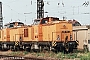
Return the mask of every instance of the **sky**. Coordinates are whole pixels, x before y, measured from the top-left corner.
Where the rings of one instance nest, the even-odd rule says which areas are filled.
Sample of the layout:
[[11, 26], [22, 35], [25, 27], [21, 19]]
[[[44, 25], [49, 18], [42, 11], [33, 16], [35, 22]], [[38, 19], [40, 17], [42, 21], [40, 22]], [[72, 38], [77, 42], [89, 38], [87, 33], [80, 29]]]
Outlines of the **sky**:
[[[49, 16], [52, 17], [50, 16], [55, 17], [59, 17], [61, 20], [64, 15], [66, 18], [66, 20], [72, 20], [74, 19], [78, 21], [83, 25], [86, 24], [90, 24], [90, 14], [84, 14], [86, 13], [90, 13], [90, 4], [87, 6], [86, 8], [86, 5], [83, 5], [84, 2], [87, 1], [85, 2], [89, 1], [89, 3], [90, 3], [90, 0], [48, 0], [44, 0], [44, 11], [46, 11], [49, 13], [45, 13], [44, 16], [45, 17]], [[26, 23], [24, 24], [29, 24], [29, 25], [33, 23], [33, 20], [37, 18], [37, 14], [36, 16], [37, 10], [37, 3], [36, 5], [37, 0], [6, 0], [0, 0], [2, 2], [3, 10], [3, 18], [4, 24], [14, 21], [20, 21]], [[31, 2], [31, 1], [32, 1], [32, 5]], [[58, 4], [59, 2], [59, 6]]]

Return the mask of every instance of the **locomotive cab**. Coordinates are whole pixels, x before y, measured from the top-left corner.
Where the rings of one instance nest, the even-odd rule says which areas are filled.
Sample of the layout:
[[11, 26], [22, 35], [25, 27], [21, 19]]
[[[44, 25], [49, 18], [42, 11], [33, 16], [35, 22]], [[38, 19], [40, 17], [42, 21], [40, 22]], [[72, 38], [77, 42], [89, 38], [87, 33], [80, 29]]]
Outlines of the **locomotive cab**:
[[45, 24], [49, 24], [56, 21], [60, 21], [59, 18], [55, 17], [45, 17], [47, 18], [35, 19], [33, 25]]
[[59, 21], [59, 18], [55, 17], [48, 17], [41, 19], [41, 20], [40, 24], [49, 24], [55, 21]]
[[40, 19], [35, 19], [33, 23], [33, 25], [37, 25], [40, 24]]
[[4, 27], [6, 28], [10, 28], [17, 27], [24, 26], [24, 23], [20, 22], [10, 22], [12, 23], [5, 24]]

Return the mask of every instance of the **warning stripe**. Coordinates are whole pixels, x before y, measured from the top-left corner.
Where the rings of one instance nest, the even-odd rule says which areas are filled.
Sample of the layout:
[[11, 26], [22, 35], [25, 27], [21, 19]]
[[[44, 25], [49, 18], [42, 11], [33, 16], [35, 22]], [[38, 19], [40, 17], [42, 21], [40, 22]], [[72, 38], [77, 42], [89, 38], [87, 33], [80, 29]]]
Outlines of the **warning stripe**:
[[78, 43], [80, 42], [76, 41], [77, 44], [80, 44]]
[[15, 43], [15, 46], [19, 45], [19, 42], [17, 40]]
[[52, 41], [52, 46], [56, 47], [55, 46], [57, 45], [55, 41], [53, 43]]

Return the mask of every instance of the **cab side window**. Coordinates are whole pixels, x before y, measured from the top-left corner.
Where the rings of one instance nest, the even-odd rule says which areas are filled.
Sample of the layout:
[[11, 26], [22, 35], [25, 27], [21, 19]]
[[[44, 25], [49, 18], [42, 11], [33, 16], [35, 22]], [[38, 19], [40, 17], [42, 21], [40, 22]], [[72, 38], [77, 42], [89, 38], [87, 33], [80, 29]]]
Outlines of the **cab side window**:
[[60, 40], [60, 36], [58, 34], [57, 36], [57, 40]]
[[24, 29], [24, 37], [28, 37], [28, 29]]
[[42, 19], [41, 24], [45, 24], [49, 21], [46, 20], [43, 20]]

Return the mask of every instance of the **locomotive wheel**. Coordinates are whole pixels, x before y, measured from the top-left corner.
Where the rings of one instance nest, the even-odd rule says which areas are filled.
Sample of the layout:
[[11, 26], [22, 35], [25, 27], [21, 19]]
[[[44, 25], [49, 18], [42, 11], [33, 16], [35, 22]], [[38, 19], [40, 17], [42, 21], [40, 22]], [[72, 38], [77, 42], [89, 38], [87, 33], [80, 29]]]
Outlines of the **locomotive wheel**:
[[30, 48], [25, 48], [25, 51], [30, 52]]
[[12, 51], [19, 51], [19, 47], [17, 46], [13, 46], [9, 49]]
[[50, 47], [43, 46], [39, 46], [39, 48], [40, 52], [45, 51], [50, 51]]
[[64, 46], [63, 49], [63, 53], [66, 54], [68, 53], [68, 48], [67, 50]]
[[71, 53], [69, 52], [73, 52], [73, 48], [69, 48], [68, 52]]
[[15, 47], [15, 51], [19, 51], [21, 49], [19, 47]]
[[2, 44], [1, 49], [3, 51], [7, 51], [8, 50], [7, 45], [8, 44]]
[[10, 46], [10, 50], [13, 51], [14, 51], [14, 46]]
[[25, 46], [25, 51], [31, 52], [30, 51], [31, 49], [28, 45], [26, 48]]
[[0, 50], [2, 50], [2, 46], [0, 44]]
[[39, 49], [41, 53], [42, 51], [43, 50], [41, 46], [40, 45]]

